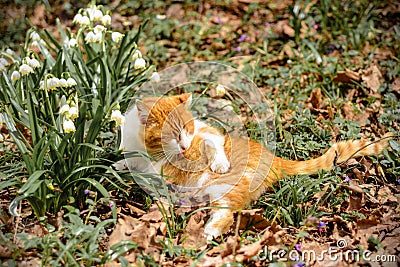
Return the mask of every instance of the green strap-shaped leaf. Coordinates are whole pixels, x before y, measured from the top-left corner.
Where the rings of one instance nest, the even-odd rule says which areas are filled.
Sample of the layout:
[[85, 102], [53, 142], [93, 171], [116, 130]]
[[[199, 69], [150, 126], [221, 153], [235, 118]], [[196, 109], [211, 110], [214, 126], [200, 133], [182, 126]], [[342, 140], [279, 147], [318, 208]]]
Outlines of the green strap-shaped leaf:
[[38, 181], [44, 173], [49, 172], [48, 170], [39, 170], [37, 171], [36, 171], [28, 178], [26, 183], [18, 190], [18, 194], [23, 194], [27, 196], [30, 193], [35, 191], [31, 190], [37, 188], [39, 183], [44, 182], [42, 181]]

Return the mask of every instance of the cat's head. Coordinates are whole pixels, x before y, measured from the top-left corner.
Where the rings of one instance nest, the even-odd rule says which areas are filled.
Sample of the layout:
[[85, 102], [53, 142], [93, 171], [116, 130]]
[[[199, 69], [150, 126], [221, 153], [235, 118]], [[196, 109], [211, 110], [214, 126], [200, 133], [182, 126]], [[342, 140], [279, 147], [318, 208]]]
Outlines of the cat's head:
[[194, 132], [194, 122], [192, 113], [189, 109], [192, 99], [192, 94], [182, 94], [182, 95], [163, 97], [151, 97], [145, 98], [141, 101], [136, 102], [140, 124], [143, 128], [143, 131], [140, 131], [141, 138], [149, 154], [156, 158], [172, 158], [183, 153], [189, 148], [193, 138]]

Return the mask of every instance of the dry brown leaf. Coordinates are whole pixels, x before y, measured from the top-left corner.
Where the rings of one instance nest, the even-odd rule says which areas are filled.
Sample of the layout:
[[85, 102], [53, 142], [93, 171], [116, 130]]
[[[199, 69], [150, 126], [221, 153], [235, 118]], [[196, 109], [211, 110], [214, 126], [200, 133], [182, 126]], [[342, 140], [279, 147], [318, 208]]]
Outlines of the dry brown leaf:
[[319, 109], [321, 107], [322, 103], [322, 93], [320, 88], [315, 89], [317, 90], [312, 91], [312, 92], [308, 100], [311, 104], [314, 109]]
[[341, 187], [343, 187], [353, 192], [361, 194], [364, 194], [364, 192], [360, 186], [352, 180], [350, 183], [350, 185], [342, 184]]
[[384, 185], [379, 189], [377, 198], [380, 202], [382, 204], [389, 203], [387, 202], [392, 202], [396, 203], [398, 200], [393, 194], [388, 186]]
[[255, 229], [264, 229], [271, 225], [271, 221], [270, 223], [262, 214], [263, 210], [261, 209], [254, 209], [252, 210], [244, 210], [241, 212], [241, 216], [239, 228], [241, 230], [251, 227]]
[[293, 28], [291, 28], [288, 24], [288, 20], [282, 20], [277, 22], [274, 28], [276, 33], [280, 35], [284, 34], [290, 37], [294, 37], [295, 36], [295, 32]]
[[142, 215], [146, 213], [146, 212], [134, 206], [127, 203], [126, 202], [126, 207], [130, 209], [128, 210], [132, 211], [130, 212], [135, 214], [138, 215]]
[[365, 70], [362, 70], [360, 71], [361, 77], [364, 82], [369, 89], [376, 93], [381, 83], [382, 75], [377, 66], [376, 65], [372, 65], [372, 66]]
[[333, 82], [340, 82], [349, 83], [355, 81], [360, 81], [360, 77], [359, 73], [347, 69], [344, 71], [338, 71], [336, 75], [337, 76], [333, 78]]
[[203, 236], [205, 221], [205, 214], [203, 211], [199, 211], [191, 216], [188, 221], [183, 234], [182, 235], [181, 240], [183, 240], [182, 246], [187, 247], [193, 248], [206, 245], [206, 240]]
[[365, 229], [378, 225], [380, 223], [379, 219], [375, 216], [371, 216], [370, 218], [364, 219], [357, 219], [357, 227], [360, 229]]
[[151, 245], [155, 245], [155, 241], [154, 238], [156, 234], [156, 230], [154, 226], [150, 225], [150, 223], [128, 216], [120, 214], [120, 219], [119, 217], [118, 222], [109, 238], [109, 242], [108, 243], [109, 247], [119, 242], [124, 240], [128, 240], [136, 242], [139, 248], [146, 249]]
[[394, 91], [400, 93], [400, 78], [398, 77], [392, 82], [391, 86]]
[[[141, 220], [149, 222], [159, 222], [163, 220], [163, 215], [156, 204], [153, 204], [149, 209], [149, 211], [141, 217], [140, 218]], [[169, 209], [168, 205], [164, 203], [160, 203], [159, 205], [164, 205], [165, 210], [169, 217]]]
[[360, 197], [351, 195], [348, 200], [349, 204], [347, 210], [348, 212], [353, 211], [359, 211], [362, 207], [362, 202]]

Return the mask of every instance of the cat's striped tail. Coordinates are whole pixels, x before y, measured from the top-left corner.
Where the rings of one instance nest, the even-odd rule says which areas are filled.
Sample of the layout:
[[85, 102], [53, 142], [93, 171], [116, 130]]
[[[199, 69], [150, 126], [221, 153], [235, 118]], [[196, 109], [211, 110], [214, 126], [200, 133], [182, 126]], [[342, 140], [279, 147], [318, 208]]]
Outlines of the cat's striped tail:
[[319, 170], [330, 170], [334, 165], [343, 163], [351, 158], [374, 155], [380, 154], [388, 145], [388, 142], [392, 135], [391, 133], [388, 133], [380, 140], [373, 142], [366, 139], [356, 140], [340, 141], [327, 150], [327, 152], [320, 157], [304, 161], [298, 161], [286, 160], [275, 156], [273, 165], [274, 171], [280, 179], [286, 175], [307, 174], [315, 173]]

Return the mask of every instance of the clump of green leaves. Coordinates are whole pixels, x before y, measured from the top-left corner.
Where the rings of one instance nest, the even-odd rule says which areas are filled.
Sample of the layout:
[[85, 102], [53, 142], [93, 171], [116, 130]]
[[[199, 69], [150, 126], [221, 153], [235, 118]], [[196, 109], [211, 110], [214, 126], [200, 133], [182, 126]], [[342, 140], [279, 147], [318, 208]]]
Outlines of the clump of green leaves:
[[[12, 259], [7, 260], [8, 264], [14, 264], [18, 263], [19, 256], [32, 251], [36, 251], [37, 261], [42, 266], [91, 266], [103, 264], [114, 260], [130, 250], [136, 248], [136, 243], [129, 241], [122, 241], [114, 245], [108, 250], [104, 249], [107, 237], [105, 228], [116, 221], [113, 219], [102, 220], [92, 213], [100, 206], [111, 202], [104, 198], [97, 199], [97, 194], [94, 192], [90, 192], [86, 201], [88, 205], [88, 212], [82, 217], [79, 210], [71, 206], [65, 206], [62, 212], [66, 212], [62, 219], [61, 226], [57, 229], [51, 225], [47, 225], [48, 233], [42, 237], [33, 237], [25, 233], [11, 234], [13, 233], [0, 234], [0, 246], [7, 245], [12, 255]], [[22, 244], [22, 246], [15, 243], [15, 241]]]
[[[56, 213], [66, 204], [84, 205], [83, 193], [86, 188], [95, 188], [106, 198], [110, 197], [108, 189], [115, 188], [122, 189], [127, 186], [122, 176], [110, 167], [116, 160], [122, 158], [117, 148], [116, 127], [125, 121], [121, 113], [127, 107], [134, 88], [146, 80], [151, 69], [146, 67], [146, 63], [138, 49], [137, 42], [142, 28], [125, 33], [113, 32], [109, 26], [111, 19], [104, 7], [91, 5], [86, 9], [80, 10], [73, 20], [78, 24], [76, 33], [65, 31], [58, 20], [58, 28], [62, 39], [57, 41], [47, 29], [42, 32], [30, 31], [19, 54], [9, 50], [2, 52], [2, 65], [4, 69], [0, 78], [0, 111], [10, 136], [3, 144], [7, 148], [0, 158], [4, 180], [0, 182], [0, 188], [16, 188], [16, 195], [9, 208], [13, 215], [18, 215], [16, 211], [19, 202], [25, 199], [30, 203], [37, 217], [41, 218], [47, 212]], [[18, 165], [18, 169], [13, 169], [14, 163]]]

